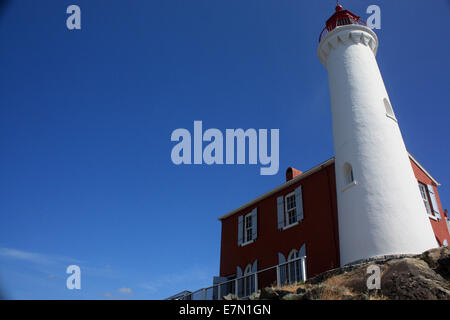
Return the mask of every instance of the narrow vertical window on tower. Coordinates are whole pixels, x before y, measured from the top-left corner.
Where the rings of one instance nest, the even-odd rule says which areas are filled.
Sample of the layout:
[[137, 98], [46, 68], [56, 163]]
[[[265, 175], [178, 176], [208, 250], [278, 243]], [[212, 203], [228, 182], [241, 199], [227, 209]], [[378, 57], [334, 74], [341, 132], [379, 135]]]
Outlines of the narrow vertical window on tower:
[[383, 100], [386, 111], [386, 115], [394, 120], [396, 120], [395, 113], [394, 115], [393, 109], [390, 103], [387, 98], [384, 98]]
[[353, 170], [352, 166], [348, 163], [345, 163], [344, 166], [343, 170], [345, 182], [346, 187], [347, 186], [353, 183], [354, 183], [354, 177]]

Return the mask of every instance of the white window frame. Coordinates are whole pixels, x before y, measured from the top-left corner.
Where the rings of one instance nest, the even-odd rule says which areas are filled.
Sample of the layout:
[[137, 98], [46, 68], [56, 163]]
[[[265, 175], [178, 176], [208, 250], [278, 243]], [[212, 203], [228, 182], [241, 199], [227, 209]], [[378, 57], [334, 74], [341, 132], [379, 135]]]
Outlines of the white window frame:
[[[252, 211], [244, 216], [244, 229], [243, 227], [244, 235], [244, 243], [246, 244], [252, 242], [253, 242], [254, 239], [248, 239], [248, 231], [250, 231], [250, 235], [252, 235], [253, 231], [253, 227]], [[251, 227], [249, 228], [248, 229], [247, 222], [247, 218], [249, 218], [251, 222]]]
[[357, 185], [357, 181], [355, 180], [354, 171], [352, 166], [350, 163], [346, 162], [343, 166], [342, 170], [343, 172], [344, 186], [342, 190], [343, 193], [345, 191], [352, 187]]
[[397, 122], [397, 120], [391, 104], [389, 100], [390, 99], [384, 98], [383, 101], [385, 107], [386, 115], [389, 118]]
[[430, 203], [428, 191], [425, 185], [419, 182], [418, 182], [420, 193], [426, 209], [426, 211], [429, 217], [433, 219], [437, 219], [435, 216]]
[[[301, 276], [300, 264], [300, 260], [299, 260], [292, 262], [291, 261], [296, 259], [299, 257], [299, 253], [296, 249], [292, 249], [289, 254], [287, 260], [288, 264], [287, 277], [289, 283], [295, 283], [300, 282]], [[291, 279], [291, 272], [293, 272], [294, 278], [295, 279]]]
[[252, 265], [250, 264], [248, 264], [244, 270], [243, 287], [243, 296], [246, 297], [252, 294], [254, 283], [254, 279], [252, 275]]
[[[297, 209], [298, 204], [296, 202], [295, 196], [295, 192], [291, 192], [284, 197], [285, 221], [285, 227], [282, 229], [287, 229], [287, 228], [295, 225], [298, 224], [297, 216], [297, 212], [298, 208]], [[288, 212], [288, 205], [287, 207], [288, 199], [289, 197], [293, 197], [295, 203], [295, 207], [290, 209]], [[289, 211], [293, 211], [291, 210], [295, 210], [295, 216], [294, 214], [295, 220], [295, 221], [291, 223], [289, 223]]]

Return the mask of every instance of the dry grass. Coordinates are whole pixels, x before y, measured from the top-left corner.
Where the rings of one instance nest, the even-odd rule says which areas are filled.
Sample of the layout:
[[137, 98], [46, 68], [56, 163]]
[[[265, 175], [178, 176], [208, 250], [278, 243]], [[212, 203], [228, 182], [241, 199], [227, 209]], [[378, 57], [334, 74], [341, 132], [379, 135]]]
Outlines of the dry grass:
[[[361, 294], [354, 292], [345, 285], [349, 278], [344, 274], [329, 278], [324, 281], [318, 285], [312, 285], [300, 283], [283, 286], [279, 287], [275, 286], [272, 286], [273, 289], [279, 289], [291, 292], [295, 294], [298, 288], [311, 289], [315, 287], [317, 291], [317, 298], [320, 300], [330, 300], [355, 299], [361, 299]], [[389, 299], [378, 292], [374, 293], [365, 297], [365, 299], [374, 300], [387, 300]]]

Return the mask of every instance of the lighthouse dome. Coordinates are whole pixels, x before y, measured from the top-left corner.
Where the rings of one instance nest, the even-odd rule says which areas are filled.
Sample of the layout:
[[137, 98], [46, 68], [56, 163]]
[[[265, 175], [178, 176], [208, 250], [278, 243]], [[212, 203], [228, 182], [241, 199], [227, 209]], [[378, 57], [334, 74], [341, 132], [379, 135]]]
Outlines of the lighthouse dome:
[[319, 43], [324, 36], [337, 27], [345, 25], [356, 24], [367, 26], [366, 22], [361, 19], [360, 17], [353, 13], [348, 10], [344, 10], [341, 4], [338, 3], [335, 9], [335, 13], [326, 21], [326, 25], [322, 31], [319, 38]]

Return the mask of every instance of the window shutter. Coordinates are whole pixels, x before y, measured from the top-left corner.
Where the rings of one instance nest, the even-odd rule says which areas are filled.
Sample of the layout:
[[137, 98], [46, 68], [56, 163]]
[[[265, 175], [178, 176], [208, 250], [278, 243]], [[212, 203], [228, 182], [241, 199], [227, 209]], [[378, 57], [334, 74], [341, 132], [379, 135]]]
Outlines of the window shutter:
[[303, 220], [303, 210], [302, 191], [302, 187], [301, 185], [296, 189], [295, 190], [295, 197], [296, 205], [297, 221], [299, 221]]
[[[258, 276], [256, 274], [252, 276], [252, 292], [254, 292], [258, 290], [258, 285], [257, 280], [255, 283], [255, 278], [253, 278]], [[257, 261], [256, 259], [252, 265], [252, 269], [251, 272], [254, 273], [258, 272], [257, 271]], [[255, 286], [256, 284], [256, 288]]]
[[278, 255], [278, 264], [281, 264], [286, 262], [286, 259], [283, 254], [279, 252]]
[[[286, 283], [287, 277], [287, 263], [279, 268], [280, 278], [280, 283], [282, 284]], [[278, 263], [281, 264], [286, 262], [286, 259], [283, 254], [279, 252], [278, 255]]]
[[242, 270], [238, 265], [237, 267], [236, 274], [236, 278], [242, 277], [243, 275]]
[[252, 210], [252, 215], [251, 213], [252, 221], [252, 240], [256, 239], [257, 237], [257, 208], [256, 208]]
[[299, 252], [299, 257], [303, 257], [306, 256], [306, 248], [305, 244], [303, 244], [300, 249]]
[[252, 271], [252, 273], [256, 273], [257, 271], [257, 260], [255, 260], [252, 265], [251, 273]]
[[243, 242], [243, 217], [242, 215], [238, 217], [238, 246], [241, 246]]
[[284, 226], [284, 205], [283, 196], [277, 198], [277, 211], [278, 229], [282, 229]]
[[[237, 290], [234, 292], [237, 292], [237, 296], [241, 297], [243, 292], [243, 279], [239, 279], [238, 281], [237, 279]], [[241, 278], [243, 276], [242, 269], [238, 266], [237, 265], [236, 278]]]
[[438, 219], [442, 219], [441, 218], [438, 205], [437, 202], [436, 197], [435, 195], [433, 186], [429, 185], [427, 185], [431, 200], [432, 204], [433, 210], [435, 214]]

